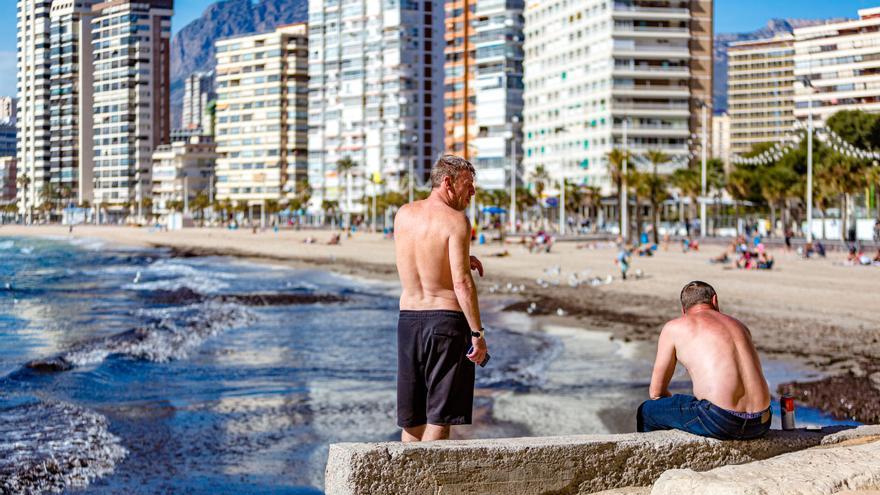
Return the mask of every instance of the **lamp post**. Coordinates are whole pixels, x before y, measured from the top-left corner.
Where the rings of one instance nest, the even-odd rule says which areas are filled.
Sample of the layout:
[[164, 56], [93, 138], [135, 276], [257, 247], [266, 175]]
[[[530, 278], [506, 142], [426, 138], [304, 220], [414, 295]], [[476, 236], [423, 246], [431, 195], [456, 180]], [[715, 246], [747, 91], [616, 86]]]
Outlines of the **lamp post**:
[[810, 244], [813, 240], [813, 216], [812, 212], [813, 194], [813, 147], [812, 142], [814, 129], [813, 128], [812, 101], [813, 101], [812, 94], [814, 89], [811, 81], [807, 78], [803, 78], [802, 81], [803, 86], [808, 89], [808, 115], [807, 152], [807, 182], [806, 195], [807, 223], [806, 242]]
[[627, 184], [628, 162], [628, 138], [627, 134], [628, 128], [628, 118], [624, 118], [622, 123], [623, 131], [623, 152], [622, 171], [620, 197], [621, 232], [621, 236], [625, 244], [628, 238], [628, 193]]
[[509, 185], [510, 189], [509, 226], [509, 230], [512, 234], [516, 232], [516, 182], [517, 164], [516, 141], [516, 132], [514, 127], [519, 120], [517, 116], [513, 116], [512, 121], [511, 130], [504, 135], [510, 140], [510, 154], [511, 158], [510, 171], [510, 181]]
[[706, 205], [705, 200], [707, 193], [707, 111], [708, 106], [703, 100], [698, 100], [701, 107], [701, 124], [702, 130], [701, 143], [701, 186], [700, 209], [700, 235], [701, 239], [705, 238], [707, 228], [706, 219]]

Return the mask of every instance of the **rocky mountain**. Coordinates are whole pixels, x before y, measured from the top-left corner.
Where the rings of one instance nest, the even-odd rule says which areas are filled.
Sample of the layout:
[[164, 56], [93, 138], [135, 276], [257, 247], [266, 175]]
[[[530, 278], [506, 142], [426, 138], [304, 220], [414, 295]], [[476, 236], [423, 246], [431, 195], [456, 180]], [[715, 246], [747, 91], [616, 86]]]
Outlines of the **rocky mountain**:
[[727, 110], [727, 65], [728, 59], [727, 52], [729, 44], [734, 42], [770, 38], [780, 34], [790, 33], [797, 28], [844, 20], [845, 18], [815, 20], [811, 19], [771, 19], [766, 26], [754, 31], [745, 33], [719, 33], [715, 35], [714, 44], [714, 69], [713, 102], [716, 112]]
[[185, 79], [194, 72], [212, 70], [215, 65], [214, 41], [220, 39], [238, 35], [270, 31], [277, 26], [307, 20], [307, 12], [308, 0], [222, 0], [209, 6], [203, 13], [201, 17], [193, 21], [180, 30], [171, 40], [171, 89], [172, 127], [179, 127], [182, 110], [183, 91]]

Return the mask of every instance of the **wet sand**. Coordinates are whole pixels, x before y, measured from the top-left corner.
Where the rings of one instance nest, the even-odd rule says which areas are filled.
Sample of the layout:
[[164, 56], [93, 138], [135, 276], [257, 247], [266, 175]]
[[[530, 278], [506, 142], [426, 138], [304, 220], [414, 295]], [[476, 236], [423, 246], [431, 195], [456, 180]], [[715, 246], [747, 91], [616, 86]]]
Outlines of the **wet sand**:
[[[675, 244], [651, 257], [633, 259], [629, 280], [623, 282], [613, 261], [616, 251], [605, 243], [578, 244], [568, 242], [558, 243], [550, 254], [531, 254], [517, 244], [474, 245], [472, 254], [481, 258], [487, 273], [478, 283], [483, 297], [516, 297], [519, 301], [508, 306], [509, 311], [524, 311], [565, 325], [607, 331], [618, 339], [654, 341], [664, 322], [680, 313], [677, 303], [680, 288], [695, 278], [712, 284], [718, 292], [721, 308], [749, 325], [758, 349], [779, 359], [793, 359], [835, 375], [819, 383], [786, 385], [802, 402], [865, 422], [880, 423], [880, 412], [876, 406], [880, 388], [876, 363], [880, 357], [880, 324], [877, 317], [877, 301], [880, 294], [880, 267], [843, 267], [843, 253], [830, 253], [827, 259], [801, 260], [794, 254], [775, 249], [776, 265], [773, 271], [743, 271], [709, 263], [710, 258], [720, 253], [721, 247], [708, 246], [699, 252], [682, 253]], [[396, 279], [393, 243], [377, 234], [358, 233], [338, 246], [327, 246], [330, 231], [267, 231], [254, 234], [250, 230], [200, 229], [157, 233], [144, 228], [78, 226], [71, 236], [133, 246], [171, 248], [180, 256], [224, 255], [301, 267], [317, 267], [349, 275], [386, 280]], [[36, 236], [71, 237], [65, 226], [2, 226], [0, 236]], [[604, 282], [598, 285], [568, 286], [573, 273], [582, 281], [595, 277]], [[318, 241], [312, 245], [303, 242], [308, 236]], [[851, 407], [828, 407], [836, 401]], [[605, 285], [608, 274], [613, 280]]]

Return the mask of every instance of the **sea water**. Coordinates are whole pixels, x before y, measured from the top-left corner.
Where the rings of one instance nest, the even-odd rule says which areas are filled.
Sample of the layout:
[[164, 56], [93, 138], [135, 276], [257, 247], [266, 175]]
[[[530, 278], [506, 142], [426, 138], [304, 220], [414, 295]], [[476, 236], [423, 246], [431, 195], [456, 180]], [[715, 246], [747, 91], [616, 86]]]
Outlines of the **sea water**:
[[[0, 491], [132, 493], [321, 493], [328, 445], [334, 442], [385, 441], [398, 439], [395, 412], [397, 286], [349, 278], [322, 271], [269, 267], [222, 257], [176, 258], [161, 250], [125, 249], [88, 241], [0, 238]], [[458, 429], [461, 438], [621, 432], [634, 429], [633, 411], [646, 394], [653, 350], [648, 344], [616, 342], [609, 334], [538, 323], [525, 315], [500, 311], [504, 300], [486, 303], [484, 318], [491, 332], [491, 365], [478, 371], [474, 426]], [[771, 383], [804, 378], [810, 371], [770, 360], [765, 365]], [[819, 424], [836, 423], [821, 412], [799, 409], [800, 418]], [[291, 297], [287, 303], [260, 304], [254, 294], [283, 294]], [[339, 299], [307, 304], [296, 303], [299, 296], [334, 296]], [[679, 372], [674, 386], [685, 389], [684, 376]]]

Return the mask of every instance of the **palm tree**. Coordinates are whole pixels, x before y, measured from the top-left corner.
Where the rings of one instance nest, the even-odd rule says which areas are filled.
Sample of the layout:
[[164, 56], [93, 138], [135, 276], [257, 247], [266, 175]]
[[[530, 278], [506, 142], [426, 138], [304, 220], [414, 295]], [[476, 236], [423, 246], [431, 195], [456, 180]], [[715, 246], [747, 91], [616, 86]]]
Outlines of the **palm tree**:
[[210, 202], [207, 193], [203, 192], [199, 192], [195, 197], [190, 204], [190, 207], [195, 210], [198, 214], [200, 220], [200, 224], [204, 227], [205, 217], [205, 210], [210, 206]]
[[652, 173], [646, 179], [652, 211], [652, 222], [654, 243], [659, 245], [659, 232], [658, 228], [659, 218], [659, 205], [663, 203], [668, 197], [667, 184], [665, 177], [658, 175], [658, 166], [669, 161], [670, 157], [661, 151], [657, 150], [649, 150], [644, 157], [652, 164]]
[[[541, 200], [546, 186], [550, 182], [550, 177], [543, 165], [538, 165], [529, 175], [529, 182], [533, 183], [535, 187], [535, 195], [539, 204]], [[539, 213], [543, 220], [543, 210], [539, 209]]]
[[23, 193], [22, 196], [22, 209], [24, 213], [25, 221], [27, 221], [29, 207], [27, 199], [28, 187], [31, 182], [30, 178], [26, 175], [22, 175], [17, 178], [17, 182]]
[[678, 169], [674, 171], [671, 177], [671, 182], [675, 187], [679, 189], [680, 193], [690, 199], [690, 211], [688, 215], [691, 218], [696, 217], [696, 209], [697, 199], [701, 193], [702, 186], [701, 181], [701, 171], [698, 167], [690, 166], [689, 167]]
[[349, 196], [349, 188], [351, 181], [351, 173], [356, 164], [350, 157], [346, 156], [336, 162], [337, 169], [337, 173], [340, 177], [344, 176], [346, 185], [344, 189], [345, 193], [346, 205], [345, 211], [348, 216], [351, 212], [351, 199]]
[[606, 156], [609, 164], [609, 172], [614, 183], [615, 183], [617, 191], [619, 217], [619, 228], [622, 237], [627, 234], [623, 232], [623, 225], [624, 219], [622, 214], [623, 208], [620, 200], [623, 187], [623, 163], [626, 161], [631, 163], [631, 154], [616, 148], [608, 152]]

